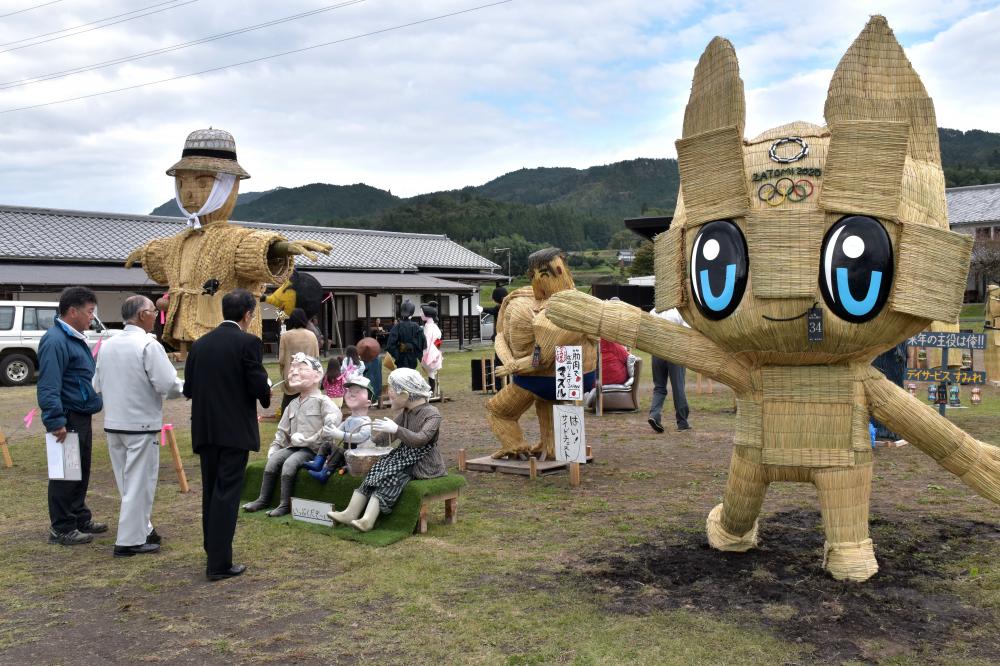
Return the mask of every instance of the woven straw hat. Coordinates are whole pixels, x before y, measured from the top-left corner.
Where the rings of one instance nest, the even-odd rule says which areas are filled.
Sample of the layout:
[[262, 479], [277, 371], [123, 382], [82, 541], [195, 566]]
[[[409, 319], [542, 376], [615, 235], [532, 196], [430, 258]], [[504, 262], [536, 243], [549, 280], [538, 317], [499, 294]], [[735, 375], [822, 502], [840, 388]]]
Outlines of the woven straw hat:
[[225, 173], [234, 175], [241, 179], [247, 179], [251, 176], [238, 164], [237, 160], [234, 137], [224, 130], [210, 128], [195, 131], [189, 134], [185, 142], [181, 160], [175, 164], [166, 171], [167, 175], [172, 176], [179, 170], [199, 170]]

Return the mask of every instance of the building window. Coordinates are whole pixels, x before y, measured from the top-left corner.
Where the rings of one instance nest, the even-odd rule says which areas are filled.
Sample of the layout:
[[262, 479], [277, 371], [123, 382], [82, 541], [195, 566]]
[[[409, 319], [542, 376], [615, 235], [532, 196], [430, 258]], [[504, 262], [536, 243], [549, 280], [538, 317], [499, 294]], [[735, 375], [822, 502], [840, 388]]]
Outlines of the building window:
[[15, 311], [13, 306], [4, 306], [0, 308], [0, 330], [11, 330], [13, 327], [14, 313]]
[[989, 240], [991, 236], [991, 227], [981, 227], [975, 229], [975, 240]]

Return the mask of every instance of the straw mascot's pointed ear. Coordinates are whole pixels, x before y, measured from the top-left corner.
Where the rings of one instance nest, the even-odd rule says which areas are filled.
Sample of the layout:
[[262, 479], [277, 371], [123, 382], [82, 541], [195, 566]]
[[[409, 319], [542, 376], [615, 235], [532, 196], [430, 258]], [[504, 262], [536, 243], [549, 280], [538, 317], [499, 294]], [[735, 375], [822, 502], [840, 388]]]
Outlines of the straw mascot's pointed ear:
[[926, 90], [884, 17], [876, 15], [872, 17], [838, 64], [830, 84], [824, 111], [828, 125], [833, 128], [845, 121], [878, 121], [909, 124], [908, 153], [912, 159], [941, 164], [937, 123], [933, 103]]
[[819, 205], [829, 213], [864, 215], [898, 223], [896, 270], [890, 304], [892, 310], [927, 320], [956, 321], [961, 308], [972, 241], [971, 237], [949, 231], [937, 125], [932, 101], [883, 16], [873, 16], [839, 63], [830, 84], [824, 112], [832, 133]]
[[862, 214], [896, 220], [898, 215], [906, 156], [940, 167], [940, 151], [933, 103], [883, 16], [873, 16], [840, 61], [831, 80], [824, 113], [832, 133], [820, 206], [830, 212]]
[[695, 69], [691, 93], [684, 117], [683, 137], [676, 144], [687, 225], [698, 225], [717, 219], [744, 216], [749, 206], [743, 158], [743, 135], [745, 119], [745, 105], [744, 90], [734, 49], [728, 40], [716, 36], [708, 45]]

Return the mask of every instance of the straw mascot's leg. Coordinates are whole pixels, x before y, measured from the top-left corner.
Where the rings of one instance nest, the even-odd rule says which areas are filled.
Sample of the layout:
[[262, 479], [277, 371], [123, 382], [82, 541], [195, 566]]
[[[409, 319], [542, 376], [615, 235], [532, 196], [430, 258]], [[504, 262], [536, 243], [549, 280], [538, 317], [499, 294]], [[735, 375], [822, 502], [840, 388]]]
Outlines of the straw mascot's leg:
[[524, 440], [523, 432], [519, 424], [519, 419], [535, 402], [535, 395], [513, 383], [508, 385], [486, 403], [487, 411], [487, 419], [491, 429], [501, 445], [500, 449], [491, 455], [495, 459], [528, 452], [530, 447]]
[[767, 487], [766, 475], [762, 465], [747, 460], [734, 454], [731, 460], [730, 472], [722, 504], [717, 505], [710, 513], [706, 525], [710, 545], [718, 550], [740, 552], [756, 547], [758, 526], [757, 520]]
[[550, 460], [555, 460], [554, 427], [554, 421], [553, 410], [554, 402], [540, 399], [535, 399], [535, 408], [539, 424], [540, 434], [539, 442], [531, 449], [531, 453], [535, 455], [541, 455], [544, 451], [545, 459]]
[[865, 581], [879, 571], [869, 533], [869, 511], [872, 475], [872, 464], [868, 463], [849, 468], [828, 468], [816, 471], [812, 479], [817, 489], [826, 537], [824, 548], [824, 566], [834, 578], [840, 580]]

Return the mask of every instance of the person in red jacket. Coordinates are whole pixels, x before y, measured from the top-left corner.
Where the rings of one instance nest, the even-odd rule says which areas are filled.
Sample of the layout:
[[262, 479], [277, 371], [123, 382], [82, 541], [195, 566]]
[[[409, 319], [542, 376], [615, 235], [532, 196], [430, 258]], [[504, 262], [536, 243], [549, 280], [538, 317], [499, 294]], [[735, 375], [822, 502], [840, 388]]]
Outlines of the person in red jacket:
[[601, 338], [600, 343], [602, 376], [601, 381], [602, 385], [613, 385], [624, 384], [628, 379], [627, 361], [629, 354], [628, 350], [621, 344]]

